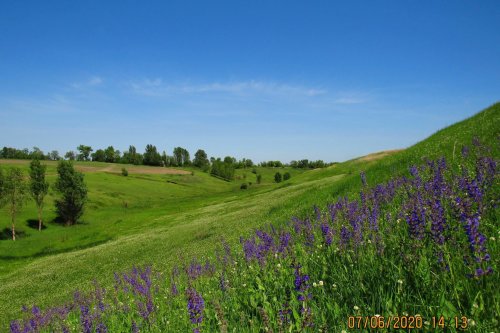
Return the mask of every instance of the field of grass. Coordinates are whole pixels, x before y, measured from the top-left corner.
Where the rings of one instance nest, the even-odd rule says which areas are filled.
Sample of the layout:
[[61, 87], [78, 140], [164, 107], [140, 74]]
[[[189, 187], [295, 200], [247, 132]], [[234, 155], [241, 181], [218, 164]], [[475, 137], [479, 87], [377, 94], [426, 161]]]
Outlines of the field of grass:
[[[69, 301], [75, 289], [90, 291], [94, 278], [105, 288], [113, 284], [113, 272], [127, 270], [134, 265], [153, 265], [155, 270], [168, 273], [173, 266], [195, 257], [202, 258], [212, 256], [222, 237], [232, 246], [237, 244], [241, 235], [246, 236], [254, 229], [263, 227], [271, 223], [279, 227], [295, 216], [303, 219], [312, 214], [312, 206], [324, 207], [342, 197], [357, 198], [362, 187], [359, 176], [360, 171], [365, 171], [369, 186], [385, 182], [395, 175], [409, 175], [408, 166], [425, 164], [426, 160], [444, 156], [452, 166], [458, 161], [462, 146], [471, 144], [474, 137], [492, 148], [490, 154], [498, 160], [499, 154], [500, 105], [496, 104], [476, 116], [438, 132], [426, 140], [403, 151], [344, 162], [325, 169], [304, 171], [291, 170], [292, 178], [286, 182], [274, 185], [272, 178], [277, 170], [256, 168], [263, 176], [263, 183], [256, 186], [251, 170], [239, 170], [236, 175], [241, 178], [233, 182], [225, 182], [198, 171], [181, 175], [131, 174], [125, 178], [116, 173], [86, 172], [86, 181], [89, 186], [89, 201], [83, 224], [72, 227], [64, 227], [49, 222], [41, 233], [27, 226], [27, 221], [36, 217], [34, 206], [30, 204], [19, 219], [19, 230], [25, 234], [15, 243], [6, 239], [0, 240], [0, 311], [2, 315], [0, 327], [6, 327], [8, 321], [19, 316], [21, 306], [37, 304], [43, 307]], [[481, 297], [491, 297], [487, 304], [500, 305], [498, 294], [492, 294], [490, 285]], [[46, 221], [53, 221], [52, 196], [47, 200]], [[493, 231], [498, 224], [498, 208], [488, 222]], [[5, 211], [0, 218], [0, 228], [9, 227]], [[497, 246], [492, 248], [493, 265], [495, 269], [499, 251]], [[241, 182], [253, 182], [248, 190], [239, 190]], [[54, 180], [54, 166], [49, 166], [49, 182]], [[370, 257], [362, 264], [382, 264]], [[362, 276], [350, 276], [353, 280], [363, 283]], [[498, 279], [499, 275], [496, 269], [491, 279]], [[446, 306], [458, 307], [450, 300]], [[342, 313], [349, 313], [345, 310], [330, 309]], [[348, 266], [344, 278], [350, 277]], [[407, 295], [406, 302], [415, 295]], [[346, 265], [343, 259], [336, 263]]]

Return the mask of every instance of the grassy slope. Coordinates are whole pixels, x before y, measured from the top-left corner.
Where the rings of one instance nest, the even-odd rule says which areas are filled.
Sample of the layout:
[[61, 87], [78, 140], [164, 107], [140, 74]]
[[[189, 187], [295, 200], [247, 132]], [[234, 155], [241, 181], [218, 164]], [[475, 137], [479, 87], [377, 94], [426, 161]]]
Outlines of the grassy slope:
[[[426, 140], [404, 151], [376, 160], [352, 160], [326, 169], [309, 171], [299, 175], [293, 175], [289, 182], [279, 185], [265, 184], [247, 191], [238, 191], [239, 182], [213, 185], [233, 187], [223, 189], [218, 193], [207, 193], [202, 202], [185, 197], [183, 209], [172, 207], [154, 207], [131, 219], [130, 224], [136, 225], [127, 232], [114, 224], [109, 229], [110, 233], [115, 232], [113, 239], [100, 245], [75, 251], [32, 259], [0, 277], [0, 292], [2, 296], [0, 311], [3, 315], [0, 325], [4, 326], [7, 320], [15, 316], [21, 304], [49, 304], [67, 299], [75, 288], [86, 288], [94, 277], [106, 284], [111, 282], [112, 271], [126, 269], [134, 264], [154, 263], [158, 268], [168, 268], [181, 257], [188, 258], [193, 255], [202, 256], [210, 253], [222, 235], [234, 243], [240, 235], [262, 224], [283, 222], [292, 216], [308, 214], [313, 204], [322, 205], [338, 196], [357, 192], [360, 186], [359, 171], [365, 169], [369, 183], [374, 184], [388, 178], [395, 173], [406, 172], [408, 165], [419, 162], [425, 157], [434, 158], [443, 155], [453, 159], [453, 149], [457, 155], [462, 145], [469, 144], [476, 134], [482, 141], [495, 146], [495, 153], [498, 157], [498, 140], [500, 124], [500, 105], [498, 104], [475, 116], [438, 132]], [[94, 215], [104, 226], [110, 220], [127, 219], [128, 215], [119, 207], [107, 216]], [[132, 187], [134, 195], [139, 191], [136, 187]], [[111, 194], [109, 200], [118, 200]], [[124, 233], [116, 235], [117, 229]], [[0, 248], [2, 254], [8, 249]], [[151, 198], [159, 196], [157, 191]], [[274, 170], [266, 173], [272, 175]]]

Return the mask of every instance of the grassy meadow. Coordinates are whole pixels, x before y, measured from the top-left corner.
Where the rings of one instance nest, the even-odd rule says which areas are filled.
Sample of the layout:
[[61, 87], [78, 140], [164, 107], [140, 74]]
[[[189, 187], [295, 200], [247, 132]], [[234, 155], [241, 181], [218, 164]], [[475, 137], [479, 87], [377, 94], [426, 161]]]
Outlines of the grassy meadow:
[[[255, 168], [262, 177], [262, 184], [256, 184], [256, 177], [251, 168], [236, 170], [236, 180], [228, 183], [195, 169], [164, 169], [77, 161], [75, 166], [84, 172], [90, 195], [81, 223], [71, 228], [55, 223], [52, 188], [47, 198], [44, 211], [45, 229], [40, 233], [36, 228], [36, 210], [32, 201], [27, 204], [17, 221], [18, 241], [9, 240], [10, 223], [6, 209], [1, 210], [0, 221], [0, 328], [7, 328], [11, 320], [23, 317], [22, 306], [48, 308], [72, 302], [79, 305], [67, 310], [63, 320], [46, 325], [45, 330], [102, 331], [104, 326], [111, 331], [164, 332], [197, 331], [214, 332], [310, 331], [337, 332], [348, 329], [348, 315], [372, 316], [376, 315], [421, 314], [428, 322], [432, 316], [467, 317], [469, 331], [493, 332], [500, 324], [494, 313], [500, 313], [498, 258], [499, 218], [498, 200], [500, 191], [497, 168], [491, 184], [484, 192], [485, 203], [479, 230], [486, 238], [491, 273], [468, 278], [459, 252], [469, 246], [458, 221], [446, 237], [452, 241], [435, 246], [430, 240], [413, 239], [404, 216], [397, 217], [406, 209], [413, 192], [404, 190], [416, 177], [408, 171], [411, 166], [421, 166], [444, 157], [447, 165], [444, 175], [451, 191], [460, 188], [455, 182], [467, 166], [471, 178], [477, 177], [476, 160], [463, 158], [462, 148], [480, 142], [476, 157], [483, 153], [499, 163], [500, 104], [496, 104], [472, 117], [438, 132], [406, 150], [386, 152], [340, 163], [324, 169]], [[361, 203], [360, 192], [374, 197], [375, 186], [399, 178], [411, 179], [389, 200], [369, 206], [370, 214], [381, 209], [377, 229], [367, 224], [357, 246], [351, 241], [342, 244], [343, 232], [356, 236], [356, 229], [348, 230], [334, 223], [329, 210], [343, 198]], [[263, 246], [268, 238], [261, 232], [267, 232], [275, 237], [265, 259], [249, 256], [249, 250], [240, 244], [240, 236], [254, 246]], [[277, 250], [280, 237], [289, 232], [292, 240], [286, 256]], [[126, 284], [159, 287], [132, 294], [120, 290]], [[29, 161], [0, 160], [0, 167], [19, 166], [27, 173]], [[202, 264], [207, 258], [211, 264], [193, 274], [190, 262], [194, 257]], [[273, 178], [276, 171], [291, 173], [291, 180], [276, 184]], [[54, 183], [56, 163], [47, 162], [49, 183]], [[75, 289], [92, 296], [79, 303], [73, 298]], [[444, 208], [448, 221], [455, 221], [453, 206]], [[443, 253], [445, 270], [435, 263], [436, 253]], [[334, 247], [322, 241], [331, 227]], [[431, 168], [421, 172], [425, 181], [433, 177]], [[430, 228], [426, 234], [431, 240], [437, 230]], [[246, 191], [239, 188], [243, 182], [252, 183]], [[215, 259], [216, 250], [224, 252], [223, 259]], [[129, 170], [127, 178], [121, 175], [121, 166]], [[177, 265], [185, 273], [170, 273]], [[119, 278], [113, 276], [113, 272], [129, 272]], [[367, 178], [366, 186], [360, 179], [361, 171]], [[385, 245], [385, 253], [376, 247], [380, 242]], [[347, 214], [348, 209], [340, 203], [339, 210]], [[457, 327], [447, 326], [448, 331], [457, 331]], [[252, 244], [255, 229], [260, 231]], [[99, 287], [108, 290], [103, 297]], [[273, 235], [270, 223], [277, 229]], [[178, 294], [171, 290], [175, 284]], [[133, 265], [141, 269], [131, 271]], [[227, 249], [220, 249], [227, 242]]]

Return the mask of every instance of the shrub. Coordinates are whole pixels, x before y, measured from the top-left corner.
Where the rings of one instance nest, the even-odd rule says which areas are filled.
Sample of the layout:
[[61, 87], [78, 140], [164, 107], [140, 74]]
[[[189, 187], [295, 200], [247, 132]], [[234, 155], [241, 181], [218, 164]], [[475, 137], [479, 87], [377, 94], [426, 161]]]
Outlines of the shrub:
[[280, 172], [276, 172], [275, 177], [274, 175], [274, 179], [276, 183], [280, 183], [282, 180], [282, 176]]
[[260, 184], [262, 180], [262, 175], [260, 174], [258, 174], [256, 180], [257, 184]]
[[127, 175], [128, 177], [128, 170], [126, 168], [122, 168], [121, 174], [126, 177]]
[[292, 177], [291, 176], [289, 172], [285, 172], [287, 173], [284, 173], [283, 178], [284, 181], [288, 180]]
[[246, 183], [242, 183], [240, 187], [240, 189], [247, 189], [248, 188], [248, 184]]

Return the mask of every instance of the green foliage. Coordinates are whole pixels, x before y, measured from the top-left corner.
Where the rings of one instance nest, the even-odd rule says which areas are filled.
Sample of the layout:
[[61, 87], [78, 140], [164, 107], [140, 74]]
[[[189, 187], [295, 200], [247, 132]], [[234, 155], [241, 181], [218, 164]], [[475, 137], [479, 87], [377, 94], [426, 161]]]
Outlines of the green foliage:
[[185, 149], [181, 147], [175, 147], [173, 152], [174, 166], [186, 166], [190, 165], [190, 157], [189, 152]]
[[21, 210], [23, 206], [27, 200], [28, 194], [28, 187], [24, 179], [23, 173], [21, 169], [16, 167], [11, 167], [8, 171], [6, 176], [4, 180], [3, 189], [3, 199], [8, 209], [11, 219], [11, 224], [12, 238], [15, 242], [16, 238], [16, 234], [15, 229], [17, 216]]
[[274, 179], [276, 183], [280, 183], [282, 180], [282, 176], [280, 172], [276, 172], [274, 176]]
[[107, 161], [106, 160], [106, 155], [104, 151], [105, 150], [99, 149], [92, 153], [92, 161], [103, 162]]
[[73, 161], [76, 159], [76, 155], [74, 151], [69, 151], [67, 152], [66, 153], [64, 157], [68, 160]]
[[55, 184], [55, 188], [61, 197], [55, 201], [57, 212], [66, 225], [74, 225], [82, 215], [84, 210], [84, 206], [87, 196], [87, 188], [84, 182], [84, 178], [83, 174], [75, 170], [72, 163], [67, 161], [60, 161], [57, 168], [58, 178]]
[[210, 174], [224, 179], [227, 180], [232, 180], [234, 179], [235, 171], [234, 160], [230, 157], [226, 157], [223, 162], [220, 158], [218, 158], [212, 162], [212, 165]]
[[127, 164], [131, 164], [138, 165], [143, 163], [143, 157], [141, 154], [137, 153], [135, 146], [131, 145], [130, 144], [128, 151], [124, 152], [121, 162]]
[[158, 152], [156, 146], [149, 144], [146, 147], [146, 148], [145, 152], [143, 156], [143, 164], [148, 165], [155, 166], [159, 166], [162, 164], [162, 160], [161, 156]]
[[246, 183], [242, 183], [240, 187], [240, 189], [248, 189], [248, 184]]
[[30, 191], [33, 198], [36, 204], [38, 210], [39, 226], [40, 231], [42, 227], [42, 212], [44, 204], [44, 199], [48, 192], [49, 187], [49, 183], [45, 180], [46, 170], [46, 166], [41, 164], [39, 160], [35, 159], [30, 164]]
[[195, 157], [193, 161], [193, 165], [196, 167], [204, 169], [205, 168], [209, 165], [209, 161], [207, 155], [205, 151], [201, 149], [200, 149], [195, 153]]
[[123, 176], [127, 177], [128, 175], [128, 170], [126, 168], [122, 168], [121, 171], [122, 176]]
[[257, 184], [261, 184], [262, 179], [262, 175], [261, 174], [257, 174], [256, 177], [256, 182]]
[[114, 163], [116, 155], [115, 154], [115, 150], [113, 146], [108, 146], [104, 151], [104, 161], [110, 163]]
[[285, 181], [290, 179], [291, 177], [290, 173], [289, 172], [285, 172], [283, 176], [283, 180]]
[[80, 152], [77, 156], [77, 160], [80, 161], [89, 161], [90, 159], [90, 155], [93, 149], [89, 146], [83, 145], [79, 145], [76, 149]]

